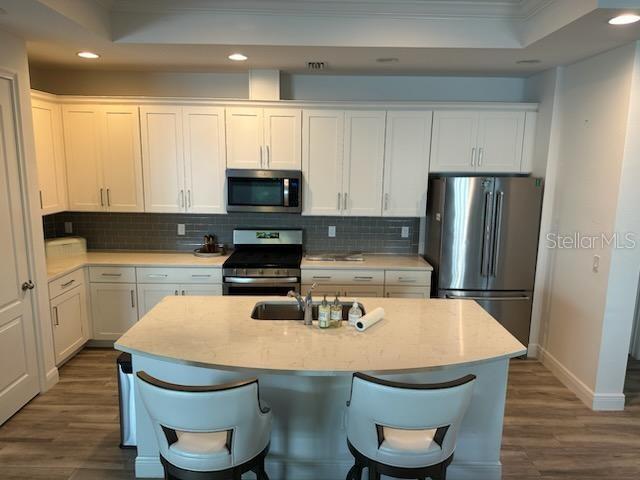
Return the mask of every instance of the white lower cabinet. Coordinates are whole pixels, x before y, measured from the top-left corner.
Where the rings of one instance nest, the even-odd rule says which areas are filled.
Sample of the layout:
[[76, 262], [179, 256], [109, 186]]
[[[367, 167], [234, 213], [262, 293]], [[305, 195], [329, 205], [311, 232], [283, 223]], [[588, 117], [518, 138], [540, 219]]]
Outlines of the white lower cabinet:
[[51, 314], [53, 325], [54, 348], [56, 365], [60, 364], [66, 360], [86, 342], [88, 338], [88, 333], [86, 330], [86, 293], [84, 284], [80, 284], [54, 298], [50, 300]]
[[409, 298], [426, 299], [430, 298], [430, 287], [419, 287], [397, 286], [389, 286], [385, 288], [385, 297], [390, 298]]
[[156, 305], [163, 299], [168, 296], [174, 296], [178, 295], [185, 296], [218, 296], [222, 295], [222, 284], [175, 284], [153, 283], [147, 284], [138, 284], [137, 289], [139, 302], [138, 313], [140, 318], [150, 311]]
[[136, 285], [131, 283], [91, 283], [91, 296], [93, 331], [93, 340], [115, 340], [128, 330], [138, 320]]

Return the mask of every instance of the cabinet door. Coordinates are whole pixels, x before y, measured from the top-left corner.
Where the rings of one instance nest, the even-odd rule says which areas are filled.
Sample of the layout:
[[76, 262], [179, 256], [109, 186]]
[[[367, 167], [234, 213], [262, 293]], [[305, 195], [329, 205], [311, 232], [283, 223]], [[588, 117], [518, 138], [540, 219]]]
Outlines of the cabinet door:
[[382, 204], [382, 193], [386, 111], [355, 111], [345, 113], [344, 158], [343, 183], [344, 189], [342, 196], [343, 213], [352, 216], [380, 216]]
[[473, 111], [435, 111], [433, 118], [433, 139], [431, 151], [430, 172], [474, 172], [477, 158], [478, 113]]
[[326, 110], [303, 110], [303, 117], [303, 199], [303, 214], [310, 215], [342, 215], [342, 194], [344, 115], [344, 111]]
[[51, 302], [51, 315], [53, 326], [54, 345], [56, 364], [58, 365], [65, 360], [85, 343], [87, 337], [82, 326], [85, 324], [86, 307], [85, 286], [79, 286], [55, 298]]
[[140, 106], [144, 188], [145, 212], [181, 212], [185, 210], [184, 171], [183, 144], [182, 111], [181, 107], [167, 106]]
[[136, 289], [136, 284], [112, 283], [91, 283], [91, 297], [93, 328], [93, 338], [99, 340], [116, 340], [132, 326], [138, 320]]
[[100, 110], [98, 106], [92, 105], [71, 105], [63, 107], [63, 121], [65, 145], [69, 211], [101, 211], [105, 209], [105, 194], [101, 171], [101, 161]]
[[102, 168], [106, 198], [107, 210], [115, 212], [144, 212], [142, 168], [140, 137], [140, 129], [138, 107], [134, 106], [110, 105], [102, 108]]
[[147, 313], [165, 297], [179, 295], [181, 288], [180, 284], [137, 284], [138, 302], [138, 315], [140, 319]]
[[32, 99], [32, 112], [39, 187], [41, 207], [43, 215], [59, 212], [67, 209], [67, 194], [64, 152], [64, 143], [61, 110], [59, 106], [53, 103], [41, 100]]
[[263, 112], [261, 108], [247, 108], [234, 107], [226, 109], [227, 165], [228, 168], [238, 168], [255, 169], [266, 168], [263, 149]]
[[208, 107], [183, 107], [185, 179], [187, 211], [195, 213], [225, 213], [224, 193], [225, 189], [225, 168], [226, 162], [225, 143], [224, 108]]
[[203, 285], [185, 284], [180, 286], [180, 294], [188, 296], [222, 296], [222, 284], [207, 285]]
[[264, 159], [266, 168], [272, 169], [289, 170], [301, 170], [302, 120], [301, 110], [297, 109], [282, 109], [265, 109], [264, 112]]
[[416, 217], [425, 215], [429, 167], [429, 153], [431, 142], [431, 133], [432, 111], [393, 111], [387, 113], [385, 152], [383, 203], [382, 216], [399, 216]]
[[364, 285], [360, 286], [347, 286], [343, 287], [344, 292], [343, 295], [347, 297], [353, 298], [370, 297], [382, 297], [384, 292], [384, 288], [382, 285], [378, 286], [368, 285]]
[[477, 171], [489, 173], [520, 173], [521, 167], [524, 133], [525, 112], [483, 112], [479, 114]]
[[426, 299], [430, 298], [430, 287], [418, 287], [396, 286], [390, 286], [385, 288], [385, 297], [390, 298], [409, 298]]

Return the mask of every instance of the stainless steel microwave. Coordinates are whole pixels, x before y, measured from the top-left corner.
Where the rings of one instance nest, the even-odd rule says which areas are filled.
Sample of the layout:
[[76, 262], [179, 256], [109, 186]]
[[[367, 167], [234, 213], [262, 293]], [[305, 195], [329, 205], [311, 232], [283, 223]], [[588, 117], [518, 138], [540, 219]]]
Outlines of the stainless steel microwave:
[[245, 212], [298, 213], [302, 212], [302, 203], [301, 186], [302, 176], [301, 171], [293, 170], [230, 169], [226, 170], [227, 183], [227, 212]]

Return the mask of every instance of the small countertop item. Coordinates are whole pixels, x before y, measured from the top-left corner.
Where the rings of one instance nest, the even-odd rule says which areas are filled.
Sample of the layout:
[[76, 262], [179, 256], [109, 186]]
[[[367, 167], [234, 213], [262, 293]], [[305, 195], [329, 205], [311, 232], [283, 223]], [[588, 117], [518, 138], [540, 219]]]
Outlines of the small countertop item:
[[310, 257], [306, 256], [302, 259], [301, 265], [301, 269], [349, 269], [353, 270], [364, 269], [399, 270], [411, 270], [432, 271], [433, 267], [419, 255], [403, 255], [381, 254], [363, 254], [361, 261], [342, 260], [338, 259], [329, 261], [325, 260], [313, 260], [313, 258], [320, 258], [314, 255]]
[[526, 348], [473, 300], [371, 298], [359, 299], [368, 312], [382, 306], [386, 313], [386, 319], [362, 335], [353, 328], [321, 329], [311, 328], [296, 320], [253, 320], [250, 316], [255, 304], [270, 298], [242, 296], [177, 297], [171, 296], [165, 298], [124, 334], [116, 343], [116, 348], [133, 354], [226, 370], [248, 369], [270, 373], [291, 373], [305, 375], [321, 375], [359, 371], [392, 373], [414, 371], [520, 356], [526, 352]]
[[355, 326], [356, 330], [361, 332], [366, 330], [377, 323], [384, 319], [385, 313], [384, 309], [378, 306], [377, 308], [363, 316], [356, 322]]

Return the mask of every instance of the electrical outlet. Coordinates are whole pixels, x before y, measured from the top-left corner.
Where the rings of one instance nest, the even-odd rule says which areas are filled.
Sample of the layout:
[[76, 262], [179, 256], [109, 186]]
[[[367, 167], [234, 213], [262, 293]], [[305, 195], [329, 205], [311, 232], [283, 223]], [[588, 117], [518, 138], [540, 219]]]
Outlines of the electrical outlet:
[[328, 237], [332, 237], [330, 238], [336, 237], [336, 226], [329, 226], [328, 229]]
[[185, 234], [185, 224], [178, 224], [177, 227], [177, 235], [182, 236], [186, 235]]
[[70, 234], [74, 231], [73, 230], [72, 222], [64, 222], [64, 231], [66, 234]]
[[408, 238], [409, 236], [409, 227], [407, 226], [403, 226], [401, 229], [401, 237], [404, 238]]

